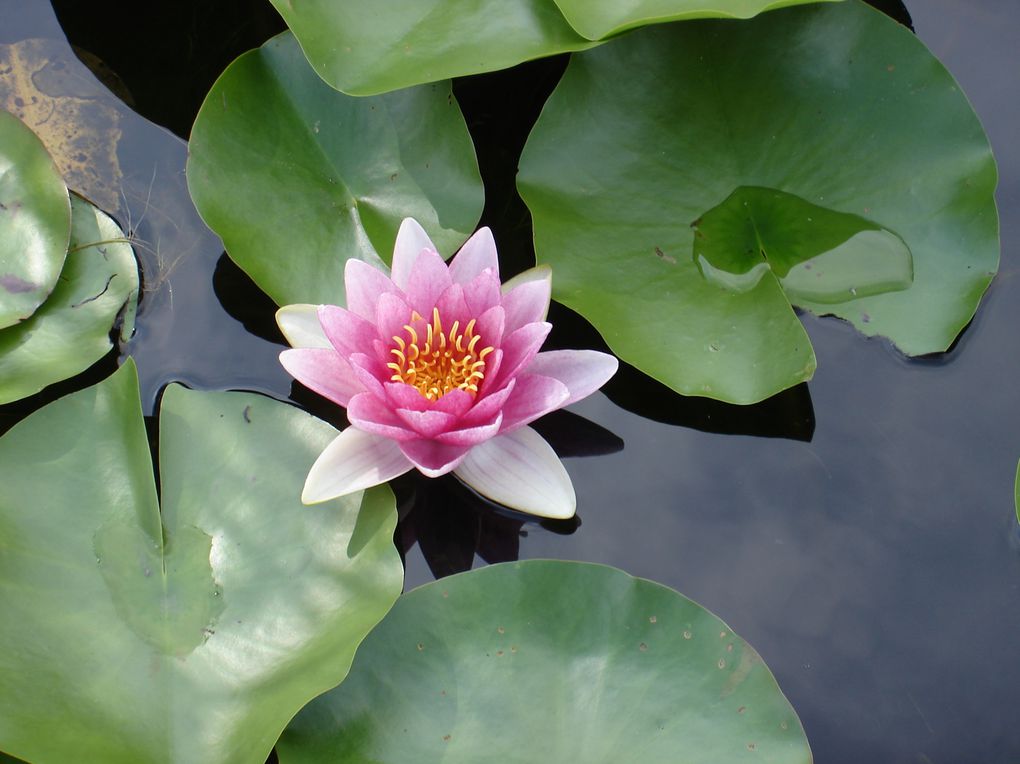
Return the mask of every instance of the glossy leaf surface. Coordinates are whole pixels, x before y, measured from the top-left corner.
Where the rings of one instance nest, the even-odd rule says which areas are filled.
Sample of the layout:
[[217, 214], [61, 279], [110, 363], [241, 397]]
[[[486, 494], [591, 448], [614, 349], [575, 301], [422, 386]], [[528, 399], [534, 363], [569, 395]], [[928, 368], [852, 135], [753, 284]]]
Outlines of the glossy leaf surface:
[[368, 0], [307, 0], [299, 4], [286, 0], [271, 0], [296, 36], [316, 72], [336, 89], [355, 95], [371, 95], [429, 82], [506, 68], [531, 59], [587, 48], [593, 44], [582, 37], [566, 22], [553, 0], [400, 0], [379, 3]]
[[189, 148], [188, 185], [201, 216], [223, 239], [229, 254], [276, 303], [343, 303], [343, 271], [346, 260], [353, 257], [377, 264], [389, 260], [399, 224], [404, 217], [416, 217], [443, 251], [454, 251], [473, 230], [483, 207], [482, 187], [472, 144], [448, 81], [371, 98], [352, 98], [330, 88], [312, 72], [292, 35], [286, 32], [234, 61], [211, 89], [195, 122]]
[[882, 334], [909, 355], [944, 351], [971, 318], [998, 264], [995, 164], [979, 122], [951, 76], [908, 30], [857, 0], [781, 9], [747, 21], [694, 21], [639, 30], [592, 51], [575, 56], [530, 137], [522, 158], [519, 187], [534, 216], [537, 259], [554, 267], [554, 296], [589, 319], [621, 358], [680, 392], [740, 403], [754, 402], [812, 376], [815, 358], [778, 285], [763, 282], [741, 295], [705, 282], [691, 259], [693, 232], [689, 224], [741, 186], [762, 186], [793, 194], [810, 203], [875, 221], [902, 237], [913, 254], [914, 280], [910, 288], [832, 305], [803, 301], [801, 307], [844, 317], [867, 335]]
[[766, 273], [778, 279], [788, 297], [793, 301], [813, 300], [824, 303], [839, 303], [865, 296], [909, 288], [913, 277], [911, 251], [896, 234], [860, 216], [836, 212], [804, 201], [794, 195], [760, 187], [742, 187], [694, 222], [693, 259], [704, 277], [725, 288], [742, 293], [752, 289]]
[[18, 119], [4, 110], [0, 110], [0, 328], [8, 327], [31, 316], [52, 291], [64, 262], [71, 225], [68, 192], [52, 159], [37, 136]]
[[139, 286], [138, 267], [132, 248], [117, 225], [110, 217], [79, 197], [71, 196], [72, 224], [69, 249], [55, 289], [42, 306], [27, 320], [0, 331], [0, 404], [26, 397], [55, 382], [74, 376], [104, 356], [112, 348], [111, 331], [120, 316], [120, 337], [126, 341], [133, 333]]
[[678, 755], [691, 764], [739, 761], [749, 756], [761, 762], [808, 763], [812, 759], [800, 722], [758, 654], [715, 616], [673, 590], [605, 566], [557, 561], [529, 561], [491, 566], [439, 580], [405, 594], [360, 648], [350, 675], [341, 686], [310, 703], [288, 727], [276, 748], [282, 764], [365, 762], [380, 764], [463, 764], [488, 761], [528, 764], [535, 762], [676, 762]]
[[707, 18], [728, 18], [747, 19], [765, 11], [812, 2], [837, 2], [841, 0], [556, 0], [557, 4], [571, 25], [586, 38], [596, 40], [642, 25], [674, 21]]
[[14, 427], [0, 441], [0, 715], [0, 748], [28, 761], [179, 762], [263, 762], [288, 719], [310, 698], [341, 681], [358, 643], [389, 608], [401, 588], [402, 568], [391, 539], [396, 519], [392, 495], [384, 488], [309, 510], [298, 499], [305, 472], [336, 430], [295, 408], [252, 394], [192, 392], [174, 384], [164, 392], [160, 420], [161, 510], [158, 504], [133, 363], [129, 362], [107, 381], [52, 403]]

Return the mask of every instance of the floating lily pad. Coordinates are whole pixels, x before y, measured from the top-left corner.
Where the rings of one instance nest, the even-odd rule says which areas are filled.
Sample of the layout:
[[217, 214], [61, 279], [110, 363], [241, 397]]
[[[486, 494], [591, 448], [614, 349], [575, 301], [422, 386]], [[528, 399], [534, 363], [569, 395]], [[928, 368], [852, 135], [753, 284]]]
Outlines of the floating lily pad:
[[300, 503], [301, 484], [309, 466], [337, 431], [293, 407], [251, 394], [193, 392], [173, 384], [164, 394], [160, 421], [161, 509], [158, 503], [134, 367], [130, 361], [108, 380], [40, 409], [0, 438], [0, 682], [0, 748], [29, 761], [172, 762], [263, 762], [287, 721], [309, 699], [341, 681], [362, 638], [386, 612], [401, 590], [402, 566], [392, 541], [396, 518], [392, 495], [385, 487], [310, 509]]
[[228, 253], [277, 304], [342, 302], [344, 264], [350, 257], [377, 263], [389, 259], [401, 219], [416, 217], [440, 248], [452, 252], [470, 235], [482, 211], [483, 191], [471, 140], [448, 81], [370, 98], [351, 98], [328, 87], [310, 68], [292, 35], [286, 32], [234, 61], [212, 88], [196, 120], [189, 145], [188, 186], [202, 219], [223, 238]]
[[1014, 488], [1015, 507], [1017, 516], [1018, 523], [1020, 523], [1020, 462], [1018, 462], [1017, 471]]
[[860, 216], [836, 212], [807, 202], [791, 194], [758, 187], [741, 187], [694, 223], [693, 259], [704, 276], [719, 285], [737, 292], [748, 292], [768, 273], [778, 279], [788, 297], [795, 302], [810, 300], [822, 303], [839, 303], [865, 296], [904, 289], [910, 286], [913, 276], [911, 252], [899, 236]]
[[125, 340], [133, 333], [139, 286], [138, 268], [132, 248], [115, 222], [86, 201], [76, 196], [71, 198], [72, 222], [69, 250], [55, 289], [46, 301], [29, 319], [0, 331], [0, 404], [26, 397], [49, 385], [79, 373], [104, 356], [114, 346], [109, 334], [117, 319], [121, 316], [120, 337]]
[[538, 261], [552, 265], [554, 296], [589, 319], [621, 358], [680, 392], [740, 403], [754, 402], [812, 376], [814, 355], [778, 284], [763, 280], [742, 295], [706, 281], [692, 261], [693, 221], [742, 186], [768, 187], [833, 211], [865, 217], [900, 235], [913, 255], [914, 280], [910, 288], [831, 305], [800, 299], [801, 307], [846, 318], [866, 335], [884, 335], [908, 355], [945, 351], [971, 318], [998, 265], [995, 165], [983, 129], [952, 77], [910, 31], [858, 0], [787, 8], [744, 21], [697, 21], [643, 28], [574, 58], [530, 136], [521, 161], [519, 188], [533, 214]]
[[42, 143], [30, 129], [8, 112], [0, 110], [0, 328], [9, 327], [31, 316], [52, 291], [64, 262], [71, 225], [68, 192], [53, 161]]
[[307, 0], [299, 4], [286, 0], [270, 0], [296, 36], [316, 72], [336, 89], [355, 95], [370, 95], [454, 77], [503, 69], [528, 60], [591, 47], [593, 43], [578, 35], [565, 20], [553, 0], [490, 0], [480, 3], [476, 0], [388, 0], [382, 3], [365, 0]]
[[281, 764], [338, 764], [342, 762], [474, 764], [483, 760], [530, 764], [537, 762], [678, 762], [678, 755], [691, 764], [754, 760], [774, 764], [811, 762], [810, 751], [798, 718], [759, 655], [714, 615], [671, 589], [604, 566], [558, 561], [530, 561], [491, 566], [439, 580], [405, 594], [360, 648], [349, 677], [342, 685], [312, 702], [290, 724], [276, 747]]
[[639, 26], [672, 21], [707, 18], [732, 18], [747, 19], [763, 12], [793, 5], [815, 2], [837, 2], [841, 0], [554, 0], [573, 28], [586, 38], [596, 40]]

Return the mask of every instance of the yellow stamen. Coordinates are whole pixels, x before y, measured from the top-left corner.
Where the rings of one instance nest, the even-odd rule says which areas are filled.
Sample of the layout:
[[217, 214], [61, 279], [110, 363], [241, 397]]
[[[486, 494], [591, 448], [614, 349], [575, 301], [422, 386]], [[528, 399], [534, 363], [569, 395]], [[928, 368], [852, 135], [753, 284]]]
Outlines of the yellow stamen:
[[390, 381], [406, 383], [416, 388], [427, 399], [434, 401], [456, 388], [475, 395], [484, 377], [486, 365], [485, 358], [495, 350], [490, 346], [478, 347], [484, 339], [475, 333], [476, 319], [471, 319], [461, 332], [459, 320], [453, 322], [449, 332], [444, 332], [440, 314], [437, 306], [432, 313], [432, 322], [425, 327], [424, 342], [419, 342], [419, 334], [412, 324], [425, 319], [414, 310], [403, 329], [409, 341], [398, 335], [393, 336], [394, 347], [390, 347], [390, 354], [395, 360], [386, 366], [394, 372]]

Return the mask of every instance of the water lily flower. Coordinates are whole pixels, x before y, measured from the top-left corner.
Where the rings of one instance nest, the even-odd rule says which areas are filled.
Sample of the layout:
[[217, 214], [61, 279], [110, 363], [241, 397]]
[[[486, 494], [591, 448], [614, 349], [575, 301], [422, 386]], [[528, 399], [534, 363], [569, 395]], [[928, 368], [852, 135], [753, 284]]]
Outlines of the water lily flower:
[[346, 308], [330, 305], [292, 305], [281, 308], [276, 319], [293, 348], [280, 353], [284, 369], [307, 387], [346, 408], [350, 425], [323, 452], [309, 471], [302, 495], [304, 504], [321, 502], [383, 483], [414, 468], [432, 478], [451, 472], [482, 495], [507, 506], [542, 517], [567, 518], [575, 513], [576, 499], [568, 474], [548, 443], [528, 424], [542, 415], [590, 395], [614, 374], [619, 364], [614, 356], [590, 350], [539, 351], [552, 326], [545, 321], [550, 299], [551, 271], [540, 265], [500, 286], [496, 247], [489, 228], [478, 229], [447, 265], [419, 223], [405, 218], [396, 237], [391, 275], [361, 260], [348, 260], [345, 269]]

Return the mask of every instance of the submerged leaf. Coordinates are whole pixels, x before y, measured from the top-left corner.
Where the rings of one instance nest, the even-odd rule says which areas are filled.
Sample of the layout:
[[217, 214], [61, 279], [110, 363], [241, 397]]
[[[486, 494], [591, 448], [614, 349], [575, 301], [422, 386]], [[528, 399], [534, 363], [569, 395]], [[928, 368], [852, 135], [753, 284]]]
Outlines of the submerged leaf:
[[163, 393], [159, 444], [162, 508], [158, 500], [132, 361], [104, 382], [49, 404], [0, 437], [0, 667], [0, 748], [29, 761], [171, 762], [263, 762], [288, 719], [311, 698], [343, 680], [359, 642], [389, 608], [401, 589], [402, 568], [392, 540], [396, 519], [392, 494], [384, 487], [311, 510], [300, 503], [301, 480], [316, 454], [337, 433], [333, 428], [292, 407], [253, 394], [193, 392], [174, 384]]
[[765, 273], [773, 273], [792, 302], [812, 300], [822, 303], [837, 303], [909, 287], [913, 277], [911, 252], [899, 236], [860, 216], [837, 212], [805, 201], [792, 194], [765, 188], [741, 187], [694, 222], [693, 259], [705, 277], [725, 288], [744, 293], [754, 287]]
[[392, 250], [400, 222], [406, 216], [416, 217], [445, 251], [455, 249], [474, 228], [482, 209], [482, 186], [470, 137], [448, 81], [371, 98], [353, 98], [331, 89], [309, 68], [293, 36], [286, 32], [234, 61], [211, 89], [196, 120], [189, 145], [188, 186], [203, 220], [222, 237], [229, 255], [276, 303], [342, 303], [344, 263], [354, 257], [380, 266]]
[[45, 302], [29, 319], [0, 331], [0, 403], [5, 403], [31, 395], [49, 385], [79, 373], [104, 356], [114, 346], [109, 334], [120, 316], [120, 338], [125, 341], [133, 333], [139, 286], [138, 266], [131, 245], [115, 222], [107, 215], [79, 197], [71, 196], [72, 224], [69, 250], [55, 289]]
[[812, 758], [800, 721], [758, 653], [717, 617], [673, 590], [605, 566], [571, 562], [538, 560], [490, 566], [436, 581], [405, 594], [360, 649], [347, 681], [311, 703], [290, 723], [276, 748], [282, 764], [365, 762], [380, 764], [475, 764], [479, 762], [675, 762], [714, 764], [752, 759], [771, 764], [807, 764]]

